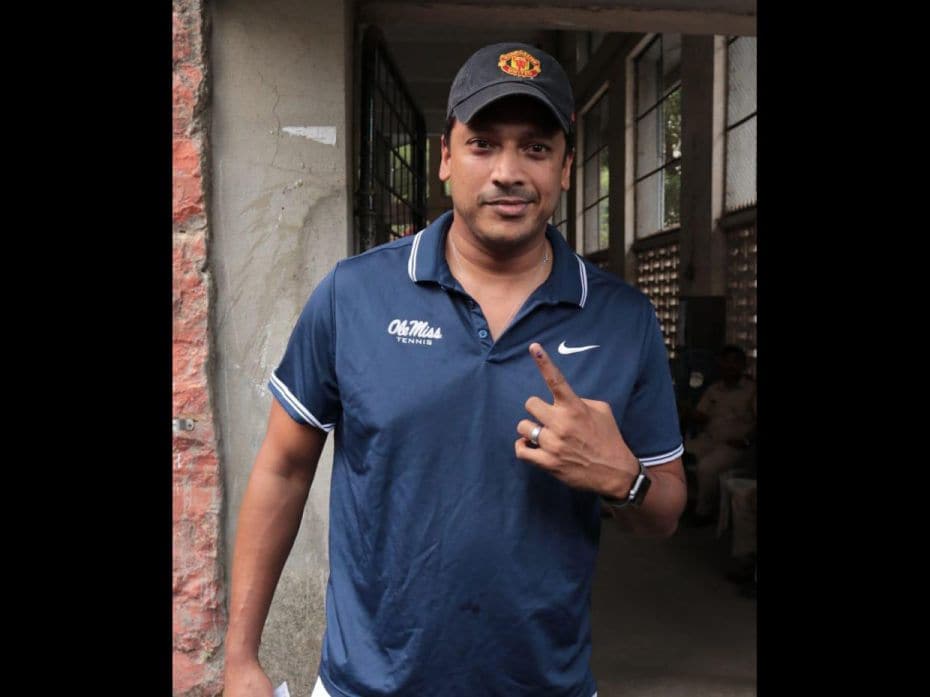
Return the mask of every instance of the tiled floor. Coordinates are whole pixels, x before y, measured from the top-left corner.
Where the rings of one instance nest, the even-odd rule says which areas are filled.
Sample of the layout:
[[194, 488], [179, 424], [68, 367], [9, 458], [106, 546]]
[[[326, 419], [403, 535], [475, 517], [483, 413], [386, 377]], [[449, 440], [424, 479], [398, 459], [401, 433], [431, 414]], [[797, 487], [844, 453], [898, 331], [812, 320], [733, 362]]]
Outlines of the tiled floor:
[[604, 519], [592, 601], [593, 635], [592, 669], [598, 684], [598, 697], [756, 697], [756, 600], [739, 595], [738, 587], [725, 578], [729, 560], [729, 536], [717, 538], [714, 527], [694, 528], [682, 527], [668, 540], [633, 537], [618, 530], [612, 519]]

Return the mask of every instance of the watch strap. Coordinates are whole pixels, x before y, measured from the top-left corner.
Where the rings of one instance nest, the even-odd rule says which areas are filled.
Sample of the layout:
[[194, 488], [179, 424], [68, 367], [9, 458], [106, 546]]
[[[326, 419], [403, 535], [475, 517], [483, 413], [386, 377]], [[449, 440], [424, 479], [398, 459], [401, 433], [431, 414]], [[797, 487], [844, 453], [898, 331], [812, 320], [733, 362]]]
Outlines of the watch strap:
[[646, 474], [646, 469], [641, 461], [637, 459], [640, 469], [640, 471], [634, 480], [626, 498], [620, 498], [603, 495], [600, 498], [603, 503], [615, 509], [623, 508], [631, 505], [637, 507], [641, 505], [652, 482]]

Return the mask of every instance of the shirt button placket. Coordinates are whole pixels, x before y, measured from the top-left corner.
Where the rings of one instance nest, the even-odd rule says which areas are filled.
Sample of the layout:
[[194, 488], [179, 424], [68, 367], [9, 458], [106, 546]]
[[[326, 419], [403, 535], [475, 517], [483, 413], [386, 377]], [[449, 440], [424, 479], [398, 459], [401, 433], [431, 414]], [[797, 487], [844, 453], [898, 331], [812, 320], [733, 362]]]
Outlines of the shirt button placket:
[[469, 298], [467, 302], [472, 320], [473, 324], [476, 329], [476, 333], [482, 343], [488, 347], [492, 345], [490, 334], [487, 327], [487, 322], [478, 304], [473, 299]]

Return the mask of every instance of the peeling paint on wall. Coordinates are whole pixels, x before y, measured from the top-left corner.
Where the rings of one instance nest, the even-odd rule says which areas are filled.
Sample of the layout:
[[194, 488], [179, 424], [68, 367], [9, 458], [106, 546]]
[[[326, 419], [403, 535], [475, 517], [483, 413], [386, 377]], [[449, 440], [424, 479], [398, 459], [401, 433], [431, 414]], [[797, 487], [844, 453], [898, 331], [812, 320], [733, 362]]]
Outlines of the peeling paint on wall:
[[301, 136], [321, 143], [327, 145], [335, 146], [336, 142], [336, 128], [331, 126], [309, 126], [303, 127], [293, 126], [289, 126], [282, 129], [285, 133], [292, 135]]

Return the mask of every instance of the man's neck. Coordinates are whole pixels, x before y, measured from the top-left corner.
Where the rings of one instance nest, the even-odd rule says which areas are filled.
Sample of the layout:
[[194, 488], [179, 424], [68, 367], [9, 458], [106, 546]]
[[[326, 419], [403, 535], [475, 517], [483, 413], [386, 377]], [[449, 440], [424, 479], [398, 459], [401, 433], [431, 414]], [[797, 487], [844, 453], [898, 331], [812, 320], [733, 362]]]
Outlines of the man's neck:
[[[551, 267], [553, 252], [543, 229], [526, 244], [511, 249], [505, 248], [490, 248], [482, 243], [463, 225], [457, 227], [455, 219], [448, 232], [445, 248], [446, 259], [453, 273], [465, 274], [483, 283], [512, 283], [531, 278], [536, 279], [540, 277], [540, 266]], [[548, 276], [548, 270], [543, 277]]]
[[480, 244], [471, 233], [464, 235], [452, 225], [446, 238], [445, 255], [450, 271], [468, 295], [478, 303], [487, 320], [492, 339], [496, 341], [510, 324], [531, 293], [548, 279], [552, 266], [553, 251], [544, 231], [519, 249], [510, 250], [505, 254]]

